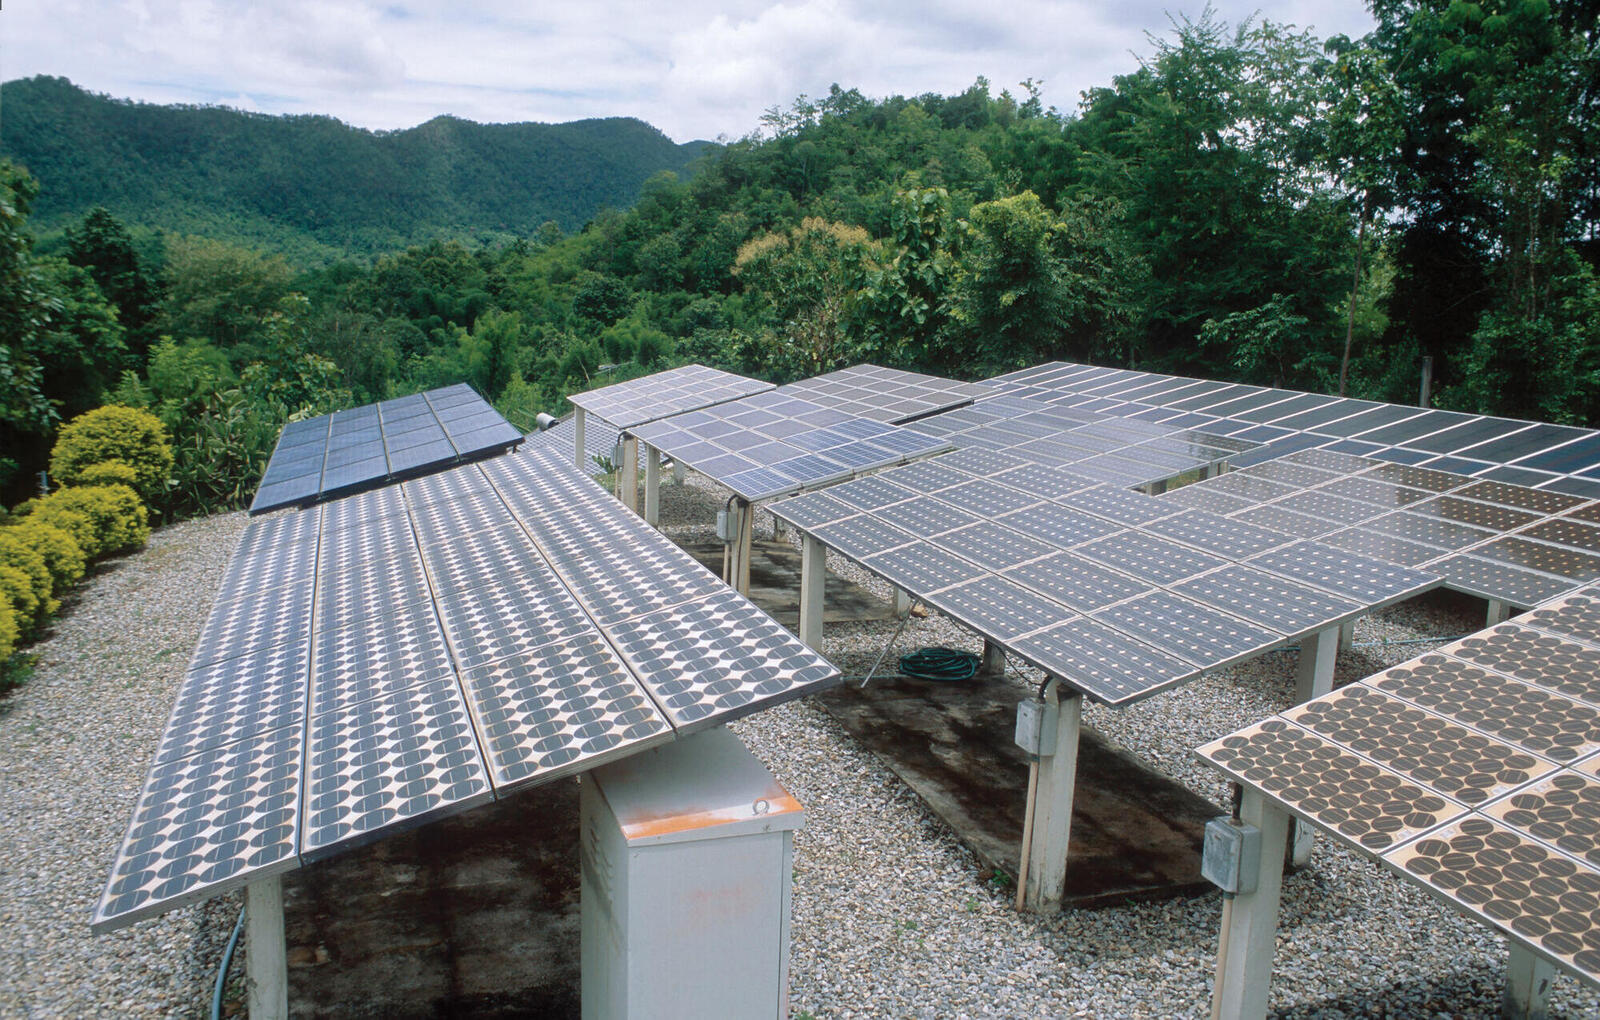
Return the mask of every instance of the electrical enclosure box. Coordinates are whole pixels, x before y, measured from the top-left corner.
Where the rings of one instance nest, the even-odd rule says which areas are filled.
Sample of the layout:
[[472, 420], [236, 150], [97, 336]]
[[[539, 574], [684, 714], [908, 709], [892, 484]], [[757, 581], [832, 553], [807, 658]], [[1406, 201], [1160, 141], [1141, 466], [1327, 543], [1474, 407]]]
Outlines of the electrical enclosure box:
[[727, 510], [718, 510], [716, 518], [716, 537], [724, 543], [730, 543], [735, 540], [732, 531], [732, 519]]
[[1048, 757], [1054, 754], [1059, 722], [1059, 706], [1036, 699], [1031, 699], [1018, 702], [1016, 729], [1014, 739], [1017, 745], [1033, 757]]
[[1204, 831], [1202, 858], [1202, 876], [1230, 895], [1254, 892], [1260, 867], [1261, 845], [1261, 833], [1257, 827], [1233, 821], [1230, 817], [1220, 816], [1208, 822]]
[[580, 795], [582, 1015], [586, 1020], [659, 1017], [788, 1017], [787, 999], [793, 831], [804, 824], [804, 810], [732, 733], [718, 727], [603, 766], [583, 776]]

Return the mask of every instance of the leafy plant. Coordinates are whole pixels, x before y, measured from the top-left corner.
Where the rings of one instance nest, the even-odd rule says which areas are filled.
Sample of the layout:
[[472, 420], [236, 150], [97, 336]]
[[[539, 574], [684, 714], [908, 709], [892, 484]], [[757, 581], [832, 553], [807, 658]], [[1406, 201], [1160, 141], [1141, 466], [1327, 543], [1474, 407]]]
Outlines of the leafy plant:
[[52, 579], [54, 589], [58, 594], [82, 578], [86, 569], [86, 561], [82, 549], [71, 533], [60, 527], [35, 519], [24, 519], [20, 523], [0, 529], [0, 537], [10, 536], [38, 553], [44, 561]]
[[29, 519], [62, 528], [70, 533], [91, 561], [112, 553], [128, 551], [142, 547], [149, 535], [148, 513], [135, 492], [125, 485], [113, 485], [63, 488], [39, 500]]
[[107, 405], [84, 413], [62, 427], [51, 455], [51, 473], [65, 485], [104, 484], [109, 481], [127, 482], [121, 469], [103, 469], [96, 475], [85, 475], [97, 466], [113, 460], [132, 472], [131, 488], [149, 500], [165, 489], [173, 466], [173, 455], [166, 428], [158, 418], [147, 411], [119, 405]]

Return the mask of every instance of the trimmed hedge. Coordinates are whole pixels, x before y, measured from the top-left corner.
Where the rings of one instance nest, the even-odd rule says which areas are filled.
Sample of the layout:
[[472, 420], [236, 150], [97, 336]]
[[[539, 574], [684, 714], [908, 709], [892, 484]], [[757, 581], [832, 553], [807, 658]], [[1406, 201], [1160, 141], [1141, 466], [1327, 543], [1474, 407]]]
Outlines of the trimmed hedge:
[[20, 635], [25, 637], [32, 634], [39, 614], [40, 603], [28, 575], [16, 567], [0, 564], [0, 601], [4, 601], [15, 613], [15, 623]]
[[54, 583], [44, 557], [14, 534], [14, 529], [0, 527], [0, 565], [15, 568], [27, 578], [36, 606], [33, 619], [39, 621], [55, 611], [59, 604], [52, 596]]
[[[6, 662], [15, 651], [20, 638], [20, 629], [17, 622], [16, 613], [7, 599], [0, 597], [0, 670], [4, 670]], [[0, 678], [0, 686], [3, 686], [3, 678]]]
[[79, 472], [76, 484], [87, 486], [122, 484], [138, 491], [140, 487], [138, 473], [130, 464], [117, 460], [109, 460], [88, 465]]
[[36, 519], [27, 519], [18, 524], [0, 529], [0, 536], [9, 533], [42, 556], [52, 579], [55, 593], [60, 594], [83, 577], [87, 568], [87, 562], [81, 547], [71, 533], [60, 527]]
[[[173, 466], [173, 454], [166, 428], [158, 418], [144, 410], [113, 404], [103, 406], [81, 414], [61, 428], [51, 455], [50, 472], [56, 480], [68, 486], [96, 484], [95, 476], [86, 474], [92, 467], [108, 462], [119, 462], [130, 467], [135, 475], [131, 488], [149, 500], [166, 490]], [[112, 480], [101, 476], [99, 483]]]
[[142, 547], [149, 535], [148, 515], [137, 494], [127, 486], [114, 484], [101, 486], [87, 486], [61, 489], [39, 500], [28, 519], [59, 527], [69, 532], [78, 543], [86, 558], [91, 561], [111, 553], [129, 551]]

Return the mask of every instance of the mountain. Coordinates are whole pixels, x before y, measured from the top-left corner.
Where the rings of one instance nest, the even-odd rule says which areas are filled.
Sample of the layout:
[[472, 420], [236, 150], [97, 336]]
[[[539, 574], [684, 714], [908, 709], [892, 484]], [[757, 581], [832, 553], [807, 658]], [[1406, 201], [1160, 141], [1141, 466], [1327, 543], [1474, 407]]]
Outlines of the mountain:
[[303, 264], [348, 254], [374, 253], [437, 237], [480, 239], [530, 235], [548, 220], [575, 231], [602, 208], [631, 206], [645, 180], [664, 169], [682, 174], [709, 142], [675, 143], [650, 125], [632, 118], [593, 119], [562, 124], [480, 124], [443, 115], [406, 131], [372, 132], [323, 116], [273, 116], [209, 106], [163, 106], [116, 99], [82, 90], [66, 79], [41, 76], [0, 84], [0, 154], [25, 166], [42, 185], [31, 222], [42, 232], [60, 229], [100, 204], [131, 226], [199, 234], [276, 250]]

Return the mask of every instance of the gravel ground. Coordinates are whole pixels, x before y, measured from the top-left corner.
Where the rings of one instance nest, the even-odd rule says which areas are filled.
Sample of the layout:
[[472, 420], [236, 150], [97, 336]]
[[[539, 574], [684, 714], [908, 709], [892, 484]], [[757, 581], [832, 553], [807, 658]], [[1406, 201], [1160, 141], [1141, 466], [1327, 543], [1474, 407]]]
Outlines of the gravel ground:
[[[1218, 895], [1034, 918], [1011, 911], [1009, 890], [992, 884], [969, 852], [886, 768], [813, 705], [801, 701], [747, 718], [733, 727], [807, 807], [809, 823], [796, 837], [791, 998], [794, 1015], [821, 1017], [1192, 1017], [1206, 1014], [1219, 922]], [[87, 924], [139, 791], [185, 664], [245, 518], [235, 514], [160, 529], [144, 553], [106, 566], [82, 585], [37, 651], [39, 663], [29, 683], [0, 706], [0, 1016], [204, 1016], [217, 963], [239, 906], [236, 894], [94, 938]], [[1272, 1002], [1275, 1012], [1296, 1017], [1466, 1017], [1498, 1015], [1505, 941], [1381, 871], [1371, 861], [1320, 839], [1311, 866], [1286, 878]], [[1121, 711], [1089, 706], [1087, 722], [1216, 803], [1228, 796], [1221, 776], [1193, 759], [1191, 748], [1290, 705], [1295, 654], [1273, 653]], [[1419, 645], [1358, 647], [1362, 643], [1456, 634], [1479, 627], [1482, 611], [1465, 601], [1432, 599], [1386, 611], [1357, 624], [1357, 653], [1341, 656], [1341, 682], [1418, 655]], [[830, 626], [825, 650], [847, 675], [865, 672], [895, 627], [892, 622]], [[704, 533], [722, 497], [696, 480], [663, 488], [662, 520], [675, 533]], [[980, 642], [935, 614], [907, 625], [897, 649], [943, 644], [979, 650]], [[1553, 1016], [1600, 1016], [1600, 996], [1560, 976], [1550, 998]], [[835, 556], [829, 567], [885, 596], [885, 584]], [[1014, 676], [1020, 693], [1039, 678], [1022, 669]]]

